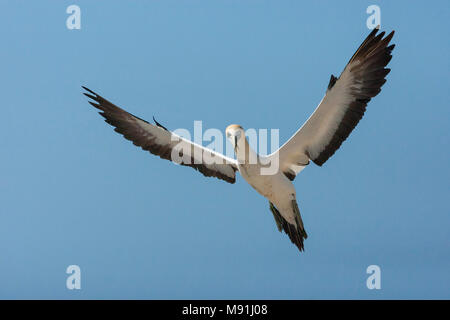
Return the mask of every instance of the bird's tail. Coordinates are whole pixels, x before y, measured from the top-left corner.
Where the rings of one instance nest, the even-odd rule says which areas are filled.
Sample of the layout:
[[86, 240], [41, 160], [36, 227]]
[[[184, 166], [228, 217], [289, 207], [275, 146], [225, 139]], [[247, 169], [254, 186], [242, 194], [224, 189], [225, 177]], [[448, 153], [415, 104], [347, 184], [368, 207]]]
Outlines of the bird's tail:
[[303, 243], [306, 238], [307, 240], [307, 234], [305, 230], [298, 206], [298, 204], [294, 198], [292, 201], [292, 208], [294, 212], [296, 225], [290, 223], [285, 219], [283, 217], [275, 206], [270, 201], [270, 209], [273, 215], [279, 231], [284, 231], [289, 237], [292, 243], [296, 245], [300, 251], [304, 251], [304, 245]]

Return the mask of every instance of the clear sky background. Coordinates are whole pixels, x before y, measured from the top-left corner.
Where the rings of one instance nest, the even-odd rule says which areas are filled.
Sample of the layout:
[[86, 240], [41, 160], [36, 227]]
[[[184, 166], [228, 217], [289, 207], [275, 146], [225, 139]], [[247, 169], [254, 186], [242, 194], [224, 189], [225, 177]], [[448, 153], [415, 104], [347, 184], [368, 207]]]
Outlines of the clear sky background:
[[[0, 1], [0, 82], [2, 121], [0, 128], [0, 298], [59, 298], [63, 299], [118, 298], [213, 298], [287, 299], [354, 298], [384, 299], [399, 298], [450, 298], [449, 170], [449, 5], [448, 1], [184, 1], [12, 1]], [[192, 130], [194, 120], [203, 120], [203, 127], [224, 129], [229, 123], [238, 123], [247, 128], [279, 128], [281, 144], [288, 139], [309, 116], [326, 91], [331, 72], [337, 76], [368, 32], [366, 7], [372, 4], [380, 5], [382, 30], [396, 30], [391, 71], [380, 95], [370, 102], [365, 117], [342, 147], [322, 168], [311, 164], [295, 180], [299, 204], [309, 237], [305, 243], [306, 251], [301, 254], [284, 233], [279, 234], [267, 202], [239, 176], [235, 185], [205, 177], [191, 169], [174, 165], [140, 150], [114, 132], [91, 107], [80, 91], [83, 84], [133, 113], [149, 121], [153, 115], [169, 129], [184, 128]], [[66, 267], [73, 264], [81, 266], [82, 290], [66, 289]], [[66, 8], [73, 3], [81, 7], [81, 30], [66, 29]], [[380, 265], [382, 290], [367, 290], [368, 265]]]

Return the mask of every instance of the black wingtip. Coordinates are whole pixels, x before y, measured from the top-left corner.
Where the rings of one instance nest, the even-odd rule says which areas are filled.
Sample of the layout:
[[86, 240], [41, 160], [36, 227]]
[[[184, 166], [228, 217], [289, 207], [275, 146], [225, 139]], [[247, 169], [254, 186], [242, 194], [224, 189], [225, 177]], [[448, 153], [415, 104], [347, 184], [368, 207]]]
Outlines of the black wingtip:
[[89, 98], [95, 100], [96, 100], [96, 96], [94, 96], [89, 93], [84, 93], [82, 94]]
[[[81, 86], [83, 89], [91, 93], [92, 94], [96, 95], [97, 97], [97, 94], [93, 91], [84, 86]], [[85, 92], [84, 94], [86, 94]]]
[[395, 33], [394, 29], [393, 31], [392, 31], [385, 37], [385, 41], [388, 43], [391, 41]]
[[369, 35], [371, 37], [375, 36], [378, 32], [380, 29], [380, 25], [379, 25], [374, 28], [372, 30]]

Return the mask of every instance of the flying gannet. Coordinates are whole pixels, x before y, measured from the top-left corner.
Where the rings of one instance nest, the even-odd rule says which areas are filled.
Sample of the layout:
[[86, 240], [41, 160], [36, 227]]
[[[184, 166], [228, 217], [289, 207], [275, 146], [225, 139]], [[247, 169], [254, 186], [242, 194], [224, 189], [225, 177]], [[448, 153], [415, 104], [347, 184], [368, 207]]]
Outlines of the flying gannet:
[[[385, 32], [378, 33], [377, 27], [366, 38], [351, 58], [339, 77], [331, 76], [325, 95], [311, 116], [295, 134], [275, 152], [267, 156], [258, 155], [249, 145], [243, 128], [238, 125], [231, 125], [226, 128], [226, 135], [235, 149], [236, 160], [183, 138], [168, 130], [154, 119], [155, 125], [133, 115], [118, 107], [91, 90], [85, 87], [85, 95], [91, 99], [90, 104], [100, 110], [99, 114], [103, 116], [106, 122], [115, 127], [115, 131], [121, 134], [135, 145], [160, 157], [197, 170], [206, 176], [218, 178], [234, 184], [236, 177], [235, 172], [239, 171], [243, 178], [259, 193], [269, 200], [269, 205], [279, 231], [284, 231], [300, 251], [304, 250], [304, 240], [307, 236], [296, 200], [296, 191], [292, 182], [296, 176], [311, 160], [317, 165], [322, 166], [335, 152], [356, 126], [365, 113], [367, 103], [380, 92], [386, 76], [390, 71], [386, 66], [392, 58], [391, 53], [395, 45], [390, 43], [395, 31], [384, 37]], [[277, 172], [270, 174], [262, 174], [263, 163], [267, 164], [273, 161], [278, 161]], [[184, 144], [184, 148], [177, 149], [180, 143]], [[203, 161], [206, 157], [215, 161]], [[252, 155], [257, 161], [251, 162]], [[174, 155], [179, 158], [175, 160]]]

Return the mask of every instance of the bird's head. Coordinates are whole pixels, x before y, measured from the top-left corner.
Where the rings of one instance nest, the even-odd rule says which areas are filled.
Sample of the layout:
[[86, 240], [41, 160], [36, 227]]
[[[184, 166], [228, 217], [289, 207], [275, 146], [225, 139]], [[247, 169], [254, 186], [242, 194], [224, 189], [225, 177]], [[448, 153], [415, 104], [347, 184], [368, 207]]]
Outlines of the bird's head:
[[238, 144], [241, 140], [245, 140], [245, 134], [244, 130], [240, 125], [232, 124], [233, 125], [229, 125], [226, 129], [226, 135], [227, 139], [229, 139], [235, 150], [236, 153], [237, 149]]

